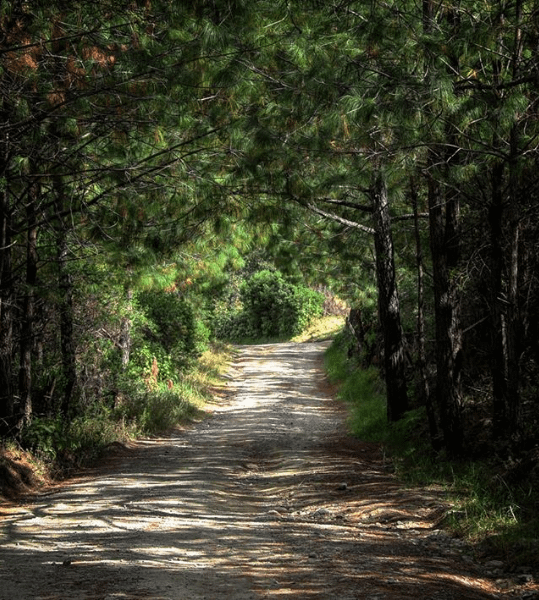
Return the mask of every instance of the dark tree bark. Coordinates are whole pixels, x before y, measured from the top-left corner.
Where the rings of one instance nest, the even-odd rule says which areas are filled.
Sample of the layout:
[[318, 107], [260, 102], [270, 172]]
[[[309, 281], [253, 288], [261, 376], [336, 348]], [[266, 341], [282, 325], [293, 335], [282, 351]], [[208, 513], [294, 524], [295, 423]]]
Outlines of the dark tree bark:
[[424, 280], [423, 251], [420, 232], [418, 210], [418, 202], [417, 191], [414, 180], [411, 181], [411, 197], [414, 220], [414, 233], [416, 248], [417, 292], [417, 392], [420, 403], [425, 406], [426, 410], [432, 447], [436, 451], [440, 450], [440, 443], [438, 427], [435, 409], [429, 386], [427, 374], [427, 367], [425, 333], [424, 298]]
[[[10, 159], [10, 133], [4, 133], [0, 145], [0, 250], [0, 432], [9, 432], [13, 426], [14, 410], [14, 371], [13, 367], [15, 354], [14, 347], [14, 305], [15, 301], [13, 271], [13, 216], [8, 184]], [[1, 103], [0, 120], [3, 124], [9, 122], [12, 110], [10, 104], [9, 98], [3, 97]]]
[[500, 164], [493, 169], [491, 178], [492, 194], [488, 212], [488, 220], [490, 236], [490, 291], [489, 296], [491, 315], [491, 371], [493, 390], [493, 437], [498, 440], [509, 437], [518, 432], [520, 424], [520, 400], [519, 381], [520, 365], [519, 356], [520, 352], [519, 333], [521, 329], [518, 291], [519, 271], [519, 237], [520, 229], [518, 211], [513, 205], [517, 203], [516, 192], [510, 194], [510, 206], [506, 208], [503, 173], [504, 165]]
[[[493, 430], [494, 439], [513, 437], [520, 430], [520, 361], [521, 319], [519, 301], [520, 206], [518, 165], [521, 158], [519, 126], [515, 123], [511, 127], [509, 135], [509, 154], [507, 162], [501, 162], [491, 170], [491, 200], [488, 213], [488, 220], [490, 231], [491, 304], [492, 334]], [[511, 7], [507, 6], [500, 14], [500, 24], [509, 16], [515, 24], [515, 28], [510, 63], [513, 80], [518, 79], [522, 55], [522, 32], [521, 28], [523, 1], [517, 0]], [[501, 58], [506, 55], [504, 43], [500, 33], [497, 56], [493, 63], [494, 84], [499, 85], [502, 81], [502, 74], [505, 70]], [[500, 125], [497, 121], [492, 145], [498, 149], [506, 146], [498, 131]], [[508, 166], [508, 177], [503, 177]], [[511, 15], [506, 15], [504, 11], [511, 11]]]
[[367, 328], [364, 323], [360, 308], [351, 308], [346, 321], [347, 326], [355, 341], [355, 347], [351, 349], [350, 354], [354, 354], [359, 356], [361, 360], [361, 364], [366, 367], [371, 366], [375, 357], [377, 349], [377, 345], [376, 340], [372, 341], [368, 341], [368, 335], [370, 331], [370, 326]]
[[54, 208], [56, 213], [55, 217], [56, 253], [59, 298], [58, 307], [60, 326], [60, 348], [62, 364], [62, 380], [63, 386], [60, 410], [67, 424], [72, 413], [72, 407], [73, 393], [77, 385], [76, 352], [74, 333], [73, 286], [73, 280], [68, 268], [69, 247], [68, 236], [70, 229], [63, 216], [67, 211], [67, 205], [64, 184], [61, 176], [55, 176], [54, 181], [54, 189], [55, 197]]
[[429, 183], [429, 210], [430, 242], [433, 266], [436, 332], [436, 358], [437, 372], [435, 393], [439, 410], [445, 448], [453, 457], [461, 454], [463, 445], [462, 404], [462, 386], [461, 381], [463, 358], [460, 296], [455, 274], [459, 259], [459, 198], [455, 192], [442, 191], [439, 184], [431, 179]]
[[35, 287], [37, 282], [38, 260], [37, 243], [38, 235], [36, 207], [38, 193], [38, 184], [33, 183], [29, 191], [26, 213], [26, 220], [29, 225], [27, 233], [26, 248], [26, 272], [25, 287], [22, 301], [19, 360], [19, 388], [20, 406], [18, 416], [17, 428], [20, 429], [32, 419], [32, 354], [34, 339], [35, 313]]
[[488, 219], [490, 238], [490, 287], [489, 294], [491, 330], [491, 358], [490, 363], [491, 369], [493, 396], [493, 434], [496, 439], [502, 438], [506, 429], [507, 409], [508, 404], [507, 375], [507, 358], [505, 348], [504, 333], [503, 266], [503, 229], [502, 224], [504, 216], [503, 203], [503, 178], [504, 166], [502, 162], [491, 170], [491, 200], [488, 212]]
[[[509, 166], [509, 207], [508, 214], [509, 236], [508, 262], [509, 266], [508, 281], [506, 334], [508, 375], [507, 380], [507, 387], [509, 403], [508, 410], [509, 431], [511, 436], [519, 435], [521, 426], [520, 369], [521, 335], [522, 331], [519, 296], [519, 272], [520, 234], [521, 224], [519, 180], [520, 182], [519, 163], [522, 156], [519, 124], [514, 123], [511, 129], [509, 143], [510, 147]], [[512, 55], [512, 76], [515, 81], [518, 77], [521, 69], [523, 46], [522, 30], [523, 10], [524, 0], [516, 0], [514, 7], [515, 32]]]
[[405, 363], [404, 340], [400, 317], [400, 307], [395, 275], [394, 253], [387, 187], [381, 173], [377, 173], [371, 193], [373, 213], [375, 247], [379, 313], [384, 345], [384, 360], [387, 401], [387, 414], [389, 422], [394, 422], [402, 418], [404, 414], [408, 409], [408, 398], [405, 371]]
[[61, 407], [62, 414], [68, 420], [71, 413], [73, 393], [77, 382], [73, 318], [73, 285], [72, 278], [66, 267], [66, 262], [68, 254], [68, 250], [65, 232], [59, 233], [57, 240], [57, 250], [58, 280], [60, 300], [59, 305], [60, 327], [60, 339], [63, 379], [64, 386]]
[[[120, 337], [119, 341], [121, 356], [121, 366], [122, 372], [126, 370], [129, 364], [131, 349], [131, 320], [129, 315], [124, 315], [121, 320], [120, 329]], [[133, 292], [130, 287], [126, 286], [125, 295], [127, 302], [127, 306], [131, 307], [133, 296]]]
[[14, 343], [13, 336], [13, 310], [14, 298], [12, 280], [12, 248], [11, 225], [11, 213], [5, 189], [0, 196], [0, 431], [9, 431], [13, 425], [14, 407], [13, 372]]
[[507, 361], [507, 390], [509, 403], [508, 408], [508, 422], [510, 435], [518, 435], [521, 427], [520, 372], [521, 337], [522, 330], [519, 294], [519, 267], [521, 216], [519, 209], [520, 204], [519, 191], [518, 158], [520, 153], [519, 148], [519, 134], [515, 125], [512, 130], [510, 143], [511, 151], [509, 166], [509, 200], [508, 223], [509, 230], [508, 265], [508, 275], [507, 310], [505, 330]]

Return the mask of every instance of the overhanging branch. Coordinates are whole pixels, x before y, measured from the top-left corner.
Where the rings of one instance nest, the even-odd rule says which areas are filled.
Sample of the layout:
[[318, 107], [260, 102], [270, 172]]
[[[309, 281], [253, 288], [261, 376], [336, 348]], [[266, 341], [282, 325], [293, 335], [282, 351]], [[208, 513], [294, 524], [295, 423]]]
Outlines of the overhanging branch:
[[311, 203], [308, 203], [303, 206], [305, 206], [314, 213], [339, 223], [358, 230], [370, 235], [374, 235], [375, 233], [374, 229], [353, 221], [351, 221], [333, 213], [329, 213], [320, 209]]

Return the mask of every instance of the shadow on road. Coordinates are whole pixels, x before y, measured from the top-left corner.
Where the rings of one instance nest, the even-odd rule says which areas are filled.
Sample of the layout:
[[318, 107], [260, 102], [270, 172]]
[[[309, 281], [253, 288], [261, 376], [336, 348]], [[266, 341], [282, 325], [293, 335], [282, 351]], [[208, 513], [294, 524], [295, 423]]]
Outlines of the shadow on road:
[[385, 469], [377, 449], [346, 436], [343, 411], [325, 394], [320, 362], [324, 344], [285, 344], [241, 348], [234, 370], [234, 399], [216, 409], [211, 418], [168, 438], [141, 441], [133, 452], [113, 462], [110, 468], [94, 472], [53, 494], [39, 498], [0, 522], [0, 599], [70, 600], [151, 598], [155, 600], [245, 599], [364, 599], [407, 598], [471, 599], [493, 598], [488, 582], [475, 578], [472, 564], [464, 560], [459, 549], [432, 526], [443, 499], [435, 494], [402, 489]]

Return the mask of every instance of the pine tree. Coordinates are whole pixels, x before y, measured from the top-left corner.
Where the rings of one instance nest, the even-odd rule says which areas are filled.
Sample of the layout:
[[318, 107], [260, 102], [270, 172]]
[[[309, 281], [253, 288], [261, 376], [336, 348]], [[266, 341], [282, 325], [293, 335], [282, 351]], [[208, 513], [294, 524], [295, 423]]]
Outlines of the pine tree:
[[[60, 350], [63, 374], [62, 413], [69, 413], [76, 381], [75, 344], [71, 305], [73, 288], [66, 262], [90, 256], [87, 248], [94, 243], [96, 255], [105, 248], [124, 263], [126, 281], [133, 280], [133, 266], [146, 270], [192, 238], [226, 200], [219, 184], [217, 156], [225, 152], [219, 135], [230, 119], [225, 98], [213, 98], [212, 86], [222, 77], [227, 38], [221, 34], [217, 3], [204, 9], [162, 2], [121, 3], [112, 7], [109, 2], [65, 4], [55, 1], [35, 8], [20, 2], [1, 12], [3, 70], [0, 83], [2, 126], [4, 134], [0, 164], [3, 188], [1, 209], [3, 245], [0, 276], [1, 304], [0, 379], [3, 383], [0, 415], [7, 429], [30, 419], [35, 391], [33, 380], [34, 345], [40, 331], [48, 330], [44, 312], [35, 312], [38, 298], [57, 296], [54, 307], [59, 317]], [[50, 261], [56, 264], [56, 280], [51, 278]], [[26, 246], [25, 256], [18, 250], [23, 239]], [[49, 251], [51, 238], [56, 245], [56, 254]], [[20, 365], [17, 374], [11, 370], [14, 361]], [[53, 344], [53, 332], [46, 338]], [[22, 398], [17, 407], [13, 399]]]

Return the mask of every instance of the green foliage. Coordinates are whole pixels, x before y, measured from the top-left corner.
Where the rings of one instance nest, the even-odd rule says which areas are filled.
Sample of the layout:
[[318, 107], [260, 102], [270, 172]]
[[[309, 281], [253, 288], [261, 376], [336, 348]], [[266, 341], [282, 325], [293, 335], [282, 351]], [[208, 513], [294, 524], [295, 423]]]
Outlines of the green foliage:
[[244, 311], [240, 309], [235, 309], [229, 310], [221, 304], [217, 307], [213, 325], [216, 338], [222, 340], [229, 340], [235, 342], [253, 340], [257, 338], [256, 332], [252, 330], [249, 315]]
[[529, 565], [537, 565], [536, 541], [539, 535], [539, 522], [536, 509], [536, 479], [530, 478], [511, 484], [500, 465], [493, 461], [453, 461], [443, 454], [435, 454], [431, 448], [425, 426], [425, 411], [423, 407], [409, 411], [399, 422], [389, 424], [386, 419], [383, 387], [378, 374], [374, 369], [361, 369], [355, 360], [348, 357], [349, 335], [344, 329], [325, 353], [325, 367], [331, 381], [338, 384], [338, 397], [346, 402], [349, 413], [348, 424], [351, 432], [360, 439], [383, 444], [385, 453], [391, 460], [400, 479], [414, 485], [435, 486], [444, 491], [452, 506], [443, 524], [459, 536], [488, 548], [489, 553], [514, 562]]
[[49, 417], [34, 417], [33, 421], [24, 430], [21, 439], [21, 444], [26, 448], [31, 450], [39, 456], [43, 456], [51, 460], [56, 458], [59, 452], [65, 448], [68, 442], [64, 427], [61, 418], [57, 417], [53, 418]]
[[113, 413], [116, 420], [130, 424], [137, 434], [146, 435], [166, 431], [183, 420], [194, 414], [194, 406], [189, 402], [188, 395], [184, 394], [181, 386], [175, 385], [170, 387], [162, 382], [149, 388], [140, 384], [130, 386], [129, 393], [121, 396]]
[[339, 394], [343, 400], [347, 402], [351, 408], [351, 415], [349, 421], [349, 425], [352, 432], [359, 437], [368, 441], [385, 441], [387, 434], [387, 412], [384, 394], [380, 391], [381, 385], [379, 371], [375, 368], [370, 368], [356, 371], [350, 375]]
[[325, 368], [331, 382], [341, 384], [344, 382], [355, 367], [355, 364], [351, 363], [348, 358], [348, 351], [351, 338], [348, 331], [344, 330], [336, 336], [331, 345], [325, 352]]
[[243, 282], [240, 289], [239, 307], [218, 317], [216, 328], [217, 337], [234, 340], [249, 339], [290, 338], [301, 333], [314, 318], [321, 315], [324, 299], [323, 295], [305, 286], [292, 284], [278, 271], [266, 269], [254, 273]]
[[153, 329], [152, 334], [168, 353], [175, 347], [188, 354], [195, 349], [195, 323], [191, 307], [184, 299], [176, 294], [164, 291], [154, 290], [137, 293], [137, 300]]
[[361, 439], [378, 442], [386, 441], [388, 437], [387, 411], [383, 385], [378, 370], [372, 367], [365, 369], [360, 369], [355, 359], [350, 359], [348, 355], [351, 339], [350, 333], [346, 329], [337, 336], [325, 355], [326, 370], [331, 381], [339, 384], [338, 398], [347, 403], [349, 410], [349, 418], [348, 425], [352, 433]]
[[[424, 407], [408, 411], [401, 420], [391, 424], [387, 421], [386, 412], [385, 388], [379, 370], [374, 367], [361, 368], [361, 357], [348, 351], [354, 342], [351, 332], [345, 329], [337, 335], [325, 354], [325, 368], [331, 381], [338, 384], [338, 398], [347, 403], [349, 414], [348, 425], [352, 434], [364, 440], [383, 443], [395, 453], [404, 456], [415, 453], [429, 455], [429, 444], [428, 435], [422, 430], [426, 420]], [[421, 430], [421, 437], [415, 434]]]
[[125, 439], [127, 432], [124, 426], [111, 416], [110, 412], [105, 405], [95, 405], [66, 425], [61, 417], [34, 417], [29, 425], [24, 428], [21, 440], [21, 445], [32, 452], [36, 457], [50, 464], [54, 464], [58, 467], [75, 464], [79, 465], [97, 457], [105, 446], [120, 439]]
[[119, 384], [119, 389], [113, 405], [108, 401], [95, 402], [85, 407], [69, 424], [60, 417], [35, 416], [22, 432], [20, 443], [26, 449], [49, 470], [55, 471], [90, 463], [100, 456], [106, 447], [115, 442], [125, 442], [139, 435], [148, 435], [163, 432], [193, 416], [196, 412], [202, 410], [206, 402], [213, 398], [213, 390], [224, 364], [228, 359], [230, 350], [226, 347], [219, 347], [205, 352], [197, 368], [182, 376], [177, 384], [159, 383], [150, 387], [140, 378], [125, 377]]
[[163, 379], [176, 379], [178, 371], [192, 364], [194, 358], [203, 350], [209, 335], [207, 327], [201, 322], [195, 319], [193, 307], [187, 300], [176, 293], [159, 290], [138, 292], [137, 297], [137, 302], [144, 315], [145, 319], [136, 337], [136, 342], [133, 352], [133, 361], [132, 368], [142, 367], [144, 371], [148, 372], [155, 357], [159, 366], [160, 374]]

